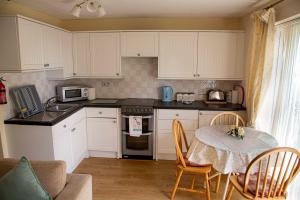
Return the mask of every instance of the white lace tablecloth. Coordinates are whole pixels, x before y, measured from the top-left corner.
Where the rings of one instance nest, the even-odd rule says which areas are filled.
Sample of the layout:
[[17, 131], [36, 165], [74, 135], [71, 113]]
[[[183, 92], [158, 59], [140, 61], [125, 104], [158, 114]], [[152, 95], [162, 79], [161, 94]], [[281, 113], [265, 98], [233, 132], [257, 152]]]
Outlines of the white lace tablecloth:
[[243, 140], [237, 138], [226, 134], [226, 132], [230, 129], [229, 126], [223, 126], [214, 126], [204, 127], [196, 130], [195, 136], [192, 140], [190, 148], [187, 154], [189, 161], [199, 164], [212, 164], [215, 169], [223, 174], [227, 174], [233, 172], [244, 172], [246, 168], [253, 158], [254, 158], [259, 154], [271, 148], [277, 147], [278, 143], [274, 137], [264, 132], [259, 131], [251, 128], [245, 127], [245, 136]]

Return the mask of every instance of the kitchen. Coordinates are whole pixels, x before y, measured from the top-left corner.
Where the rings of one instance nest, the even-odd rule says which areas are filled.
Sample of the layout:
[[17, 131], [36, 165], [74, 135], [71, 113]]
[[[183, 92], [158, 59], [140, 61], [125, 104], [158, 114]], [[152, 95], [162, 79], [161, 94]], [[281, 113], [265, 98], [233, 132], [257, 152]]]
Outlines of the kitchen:
[[[24, 156], [31, 160], [65, 160], [67, 173], [74, 173], [89, 158], [109, 159], [130, 160], [154, 160], [158, 162], [166, 160], [176, 160], [172, 127], [173, 120], [177, 119], [182, 122], [189, 144], [198, 129], [210, 125], [213, 118], [223, 112], [232, 112], [247, 120], [248, 116], [245, 99], [247, 98], [244, 87], [247, 74], [246, 62], [249, 33], [246, 20], [238, 18], [209, 19], [201, 24], [191, 18], [187, 29], [184, 21], [172, 26], [172, 19], [164, 26], [154, 22], [158, 19], [152, 19], [155, 29], [145, 19], [140, 24], [134, 19], [126, 19], [117, 26], [117, 19], [112, 18], [112, 27], [108, 28], [105, 20], [98, 25], [96, 20], [88, 22], [84, 29], [84, 21], [75, 25], [77, 19], [65, 19], [64, 26], [60, 25], [51, 17], [46, 17], [37, 11], [33, 11], [27, 16], [23, 9], [29, 9], [26, 4], [13, 1], [5, 2], [7, 10], [3, 9], [5, 16], [0, 16], [0, 27], [6, 27], [0, 31], [0, 72], [7, 90], [7, 105], [1, 107], [3, 122], [1, 130], [2, 156], [17, 159]], [[19, 10], [16, 15], [7, 16], [15, 10]], [[122, 28], [132, 23], [135, 28]], [[75, 9], [73, 15], [77, 16], [79, 11]], [[82, 11], [82, 15], [93, 13]], [[143, 23], [145, 27], [140, 29]], [[30, 98], [25, 97], [29, 94]]]

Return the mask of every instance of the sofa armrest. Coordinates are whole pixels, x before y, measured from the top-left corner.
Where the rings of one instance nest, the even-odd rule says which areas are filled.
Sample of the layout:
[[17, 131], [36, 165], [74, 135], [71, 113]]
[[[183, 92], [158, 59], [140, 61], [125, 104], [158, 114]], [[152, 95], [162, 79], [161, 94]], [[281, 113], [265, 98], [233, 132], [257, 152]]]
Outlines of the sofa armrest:
[[55, 199], [56, 200], [92, 200], [92, 176], [87, 174], [68, 174], [67, 181], [67, 183], [65, 187], [62, 191]]

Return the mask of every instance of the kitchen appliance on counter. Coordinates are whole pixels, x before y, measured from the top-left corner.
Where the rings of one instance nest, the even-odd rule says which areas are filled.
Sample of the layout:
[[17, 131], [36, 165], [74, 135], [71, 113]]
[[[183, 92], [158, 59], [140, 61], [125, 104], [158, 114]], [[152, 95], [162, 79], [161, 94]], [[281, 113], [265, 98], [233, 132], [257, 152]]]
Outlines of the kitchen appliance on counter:
[[68, 102], [82, 100], [87, 100], [88, 98], [88, 87], [80, 85], [71, 85], [69, 86], [56, 86], [56, 88], [57, 100], [61, 102]]
[[42, 104], [38, 94], [35, 86], [33, 85], [26, 85], [28, 86], [23, 86], [10, 89], [10, 94], [15, 105], [18, 117], [22, 118], [26, 118], [41, 112], [45, 110]]
[[176, 94], [176, 101], [179, 102], [186, 104], [192, 104], [195, 100], [195, 93], [187, 92], [179, 92], [177, 93]]
[[220, 90], [216, 89], [218, 90], [209, 90], [207, 93], [207, 101], [205, 101], [205, 103], [210, 104], [224, 104], [228, 103], [226, 101], [226, 96], [224, 91]]
[[[122, 104], [121, 108], [122, 120], [121, 118], [122, 134], [122, 157], [125, 158], [151, 159], [153, 159], [153, 149], [154, 136], [153, 132], [154, 128], [153, 110], [154, 100], [150, 99], [126, 99]], [[142, 116], [142, 133], [139, 137], [131, 136], [129, 132], [130, 130], [129, 120], [130, 116]]]
[[165, 102], [171, 102], [173, 98], [173, 91], [172, 87], [168, 86], [163, 86], [162, 89], [162, 101]]

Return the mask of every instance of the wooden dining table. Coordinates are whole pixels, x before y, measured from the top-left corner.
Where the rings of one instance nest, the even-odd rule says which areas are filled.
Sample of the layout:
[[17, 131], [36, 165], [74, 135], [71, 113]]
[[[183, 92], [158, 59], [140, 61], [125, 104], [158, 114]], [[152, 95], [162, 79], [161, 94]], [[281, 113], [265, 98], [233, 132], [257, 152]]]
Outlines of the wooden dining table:
[[215, 170], [223, 174], [227, 174], [227, 178], [223, 195], [223, 200], [225, 200], [226, 195], [229, 183], [229, 179], [232, 173], [244, 173], [247, 167], [254, 158], [261, 153], [265, 151], [278, 146], [278, 143], [274, 137], [267, 133], [248, 127], [244, 127], [244, 138], [242, 139], [228, 135], [227, 132], [233, 127], [225, 125], [218, 125], [212, 126], [202, 127], [196, 130], [195, 135], [192, 140], [187, 156], [188, 160], [192, 162], [200, 165], [207, 164], [211, 164]]

